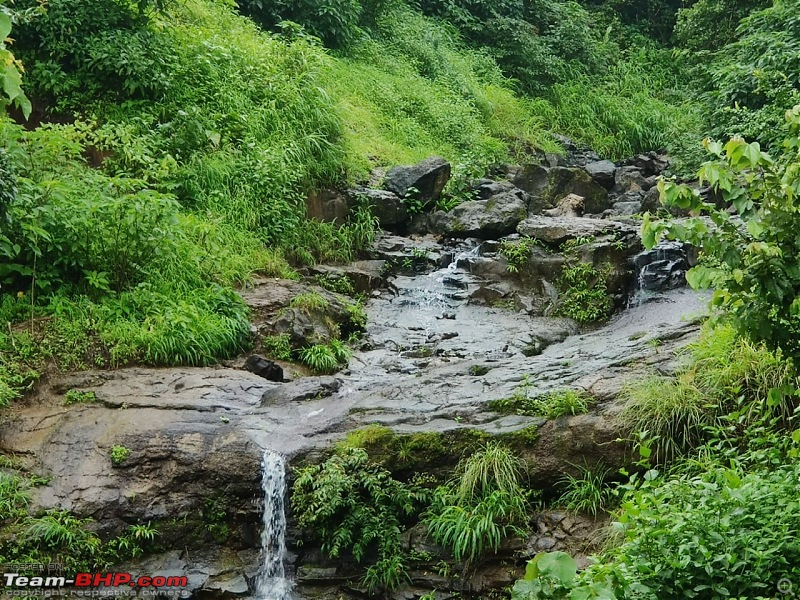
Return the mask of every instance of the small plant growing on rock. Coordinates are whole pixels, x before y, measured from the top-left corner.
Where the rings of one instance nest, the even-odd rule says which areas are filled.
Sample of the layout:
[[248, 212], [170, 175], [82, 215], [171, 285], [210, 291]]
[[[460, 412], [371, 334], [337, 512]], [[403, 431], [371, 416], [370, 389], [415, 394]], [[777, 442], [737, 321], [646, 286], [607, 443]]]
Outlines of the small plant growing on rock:
[[66, 394], [64, 404], [67, 405], [87, 403], [92, 403], [96, 401], [96, 394], [92, 391], [82, 391], [75, 389], [71, 389]]
[[603, 272], [597, 269], [590, 263], [576, 262], [564, 268], [557, 282], [557, 286], [561, 293], [560, 305], [557, 312], [561, 315], [571, 318], [580, 323], [590, 323], [607, 319], [610, 315], [613, 307], [611, 299], [608, 293]]
[[425, 516], [429, 534], [436, 542], [449, 549], [457, 561], [473, 563], [489, 549], [496, 552], [502, 540], [510, 534], [521, 533], [520, 526], [525, 522], [528, 503], [528, 494], [521, 485], [522, 464], [509, 448], [496, 442], [490, 442], [483, 448], [461, 462], [457, 469], [458, 477], [447, 484], [436, 489], [431, 506]]
[[300, 361], [315, 371], [322, 373], [330, 373], [336, 371], [339, 366], [347, 362], [350, 355], [350, 351], [344, 343], [338, 340], [333, 339], [327, 344], [318, 344], [305, 348], [300, 349], [298, 353]]
[[292, 299], [290, 303], [291, 307], [306, 311], [321, 311], [326, 309], [329, 304], [327, 299], [317, 292], [308, 292], [306, 293], [300, 294]]
[[530, 395], [531, 384], [524, 380], [510, 398], [495, 400], [490, 403], [490, 408], [502, 414], [515, 414], [529, 416], [539, 416], [553, 419], [565, 416], [572, 416], [588, 412], [591, 398], [584, 392], [578, 390], [566, 389], [533, 396]]
[[578, 476], [567, 474], [558, 482], [564, 489], [559, 501], [567, 510], [575, 512], [583, 512], [595, 516], [600, 512], [607, 510], [612, 504], [615, 498], [614, 491], [607, 481], [610, 473], [609, 469], [592, 470], [585, 466], [578, 468]]
[[126, 447], [119, 445], [115, 445], [110, 449], [110, 454], [111, 460], [113, 465], [117, 466], [121, 464], [127, 460], [131, 454], [131, 450]]
[[272, 359], [287, 361], [292, 359], [292, 352], [289, 333], [275, 336], [270, 336], [263, 338], [262, 345], [266, 354]]
[[337, 276], [336, 277], [328, 274], [316, 276], [316, 280], [319, 286], [336, 293], [351, 296], [355, 295], [355, 288], [353, 283], [349, 276], [345, 275]]
[[533, 247], [540, 243], [533, 238], [525, 236], [516, 241], [508, 240], [504, 240], [500, 246], [499, 252], [507, 261], [507, 271], [510, 273], [518, 273], [521, 268], [530, 257]]

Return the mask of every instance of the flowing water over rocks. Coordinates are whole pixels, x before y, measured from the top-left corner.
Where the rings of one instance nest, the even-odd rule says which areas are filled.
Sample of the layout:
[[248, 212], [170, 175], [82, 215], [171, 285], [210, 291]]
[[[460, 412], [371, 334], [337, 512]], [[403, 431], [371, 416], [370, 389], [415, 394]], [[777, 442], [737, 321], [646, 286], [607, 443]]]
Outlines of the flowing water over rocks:
[[[91, 371], [55, 377], [41, 384], [36, 394], [4, 413], [0, 429], [0, 449], [13, 452], [52, 482], [36, 496], [36, 508], [61, 507], [95, 519], [102, 533], [118, 533], [132, 523], [157, 522], [162, 532], [160, 543], [173, 550], [141, 563], [153, 573], [189, 574], [191, 591], [210, 597], [252, 595], [265, 600], [285, 600], [291, 587], [282, 570], [285, 558], [292, 562], [296, 544], [282, 542], [284, 489], [282, 460], [270, 448], [293, 460], [313, 460], [349, 431], [376, 422], [401, 433], [477, 430], [492, 435], [512, 434], [534, 426], [539, 431], [528, 449], [534, 485], [548, 486], [566, 467], [589, 459], [613, 466], [622, 464], [625, 449], [613, 442], [619, 436], [612, 419], [619, 406], [613, 401], [626, 382], [653, 372], [672, 372], [677, 365], [673, 352], [695, 337], [704, 300], [684, 289], [666, 291], [652, 301], [623, 311], [601, 328], [579, 330], [571, 320], [532, 315], [507, 303], [494, 306], [474, 301], [485, 282], [479, 275], [483, 248], [461, 246], [455, 249], [438, 248], [437, 261], [448, 266], [426, 273], [397, 275], [390, 286], [373, 291], [367, 306], [368, 324], [365, 340], [345, 371], [326, 377], [305, 377], [281, 384], [237, 368], [129, 368], [116, 371]], [[536, 393], [567, 387], [580, 388], [592, 394], [598, 404], [590, 414], [553, 420], [519, 415], [501, 415], [490, 408], [490, 401], [509, 397], [525, 379]], [[265, 281], [245, 295], [256, 308], [285, 305], [302, 284]], [[216, 498], [224, 505], [228, 536], [224, 545], [214, 545], [208, 498]], [[64, 407], [63, 396], [70, 388], [95, 392], [97, 403]], [[115, 444], [131, 449], [130, 459], [112, 466], [108, 450]], [[178, 550], [191, 544], [202, 551]]]
[[286, 540], [286, 517], [284, 503], [286, 493], [285, 474], [285, 460], [281, 455], [268, 449], [264, 454], [262, 462], [262, 487], [264, 494], [263, 525], [261, 537], [260, 569], [255, 582], [255, 597], [259, 600], [290, 600], [293, 583], [286, 575], [284, 564], [287, 557]]

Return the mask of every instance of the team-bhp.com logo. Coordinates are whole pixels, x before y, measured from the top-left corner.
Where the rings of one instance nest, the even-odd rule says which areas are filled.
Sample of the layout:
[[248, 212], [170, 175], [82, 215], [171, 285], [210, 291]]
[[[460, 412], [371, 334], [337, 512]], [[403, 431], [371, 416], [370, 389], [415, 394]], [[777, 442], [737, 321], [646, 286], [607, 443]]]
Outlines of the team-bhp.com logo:
[[7, 573], [3, 575], [6, 587], [31, 588], [75, 586], [73, 587], [115, 587], [124, 586], [145, 588], [150, 587], [160, 588], [183, 587], [187, 586], [188, 581], [186, 576], [143, 576], [135, 577], [129, 573], [77, 573], [74, 578], [68, 579], [62, 576], [24, 576], [17, 573]]

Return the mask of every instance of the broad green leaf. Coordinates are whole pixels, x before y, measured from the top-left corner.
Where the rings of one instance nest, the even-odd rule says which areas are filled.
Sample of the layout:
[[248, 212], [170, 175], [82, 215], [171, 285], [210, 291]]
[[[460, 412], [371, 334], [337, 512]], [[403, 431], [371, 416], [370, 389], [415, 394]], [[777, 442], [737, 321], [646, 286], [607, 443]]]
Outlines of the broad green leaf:
[[563, 586], [568, 586], [573, 583], [577, 572], [577, 563], [569, 554], [558, 551], [544, 554], [538, 562], [538, 568], [542, 576], [548, 576], [553, 578], [560, 582]]
[[0, 42], [3, 42], [10, 34], [12, 27], [11, 19], [7, 14], [0, 12]]

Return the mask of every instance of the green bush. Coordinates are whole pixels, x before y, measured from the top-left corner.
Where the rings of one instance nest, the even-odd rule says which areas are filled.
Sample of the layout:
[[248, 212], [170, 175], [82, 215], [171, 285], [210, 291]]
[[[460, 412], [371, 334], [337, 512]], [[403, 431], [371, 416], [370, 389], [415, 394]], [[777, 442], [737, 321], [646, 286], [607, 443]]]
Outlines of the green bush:
[[369, 569], [365, 582], [371, 591], [377, 588], [392, 589], [406, 578], [399, 536], [409, 521], [419, 510], [423, 497], [411, 487], [393, 479], [386, 469], [369, 464], [366, 451], [359, 448], [344, 449], [320, 465], [305, 467], [299, 470], [292, 490], [291, 503], [299, 525], [314, 538], [322, 542], [322, 552], [335, 559], [348, 550], [359, 563], [367, 556], [375, 556], [378, 562]]
[[487, 550], [497, 551], [502, 540], [510, 534], [523, 532], [519, 527], [525, 523], [529, 493], [521, 487], [522, 466], [518, 458], [506, 447], [498, 443], [491, 442], [460, 462], [456, 470], [456, 478], [435, 490], [431, 504], [424, 519], [430, 536], [438, 543], [451, 551], [456, 560], [474, 564]]
[[[715, 288], [711, 304], [719, 317], [731, 322], [739, 332], [791, 357], [800, 354], [799, 302], [800, 274], [796, 266], [800, 258], [799, 240], [794, 234], [797, 228], [797, 214], [794, 207], [795, 190], [800, 184], [800, 170], [797, 166], [800, 155], [800, 104], [787, 113], [789, 134], [784, 153], [776, 158], [764, 153], [757, 142], [747, 143], [740, 137], [732, 138], [726, 145], [707, 140], [706, 147], [715, 158], [704, 164], [698, 177], [715, 189], [725, 204], [725, 210], [703, 200], [697, 191], [670, 181], [662, 181], [659, 186], [664, 204], [707, 214], [712, 221], [697, 217], [684, 222], [652, 221], [647, 214], [643, 224], [643, 241], [647, 247], [653, 247], [661, 237], [686, 241], [702, 250], [704, 260], [687, 273], [687, 279], [694, 288]], [[729, 206], [735, 215], [726, 211]]]
[[557, 310], [558, 314], [569, 317], [580, 323], [586, 323], [595, 322], [607, 319], [610, 315], [613, 308], [612, 302], [607, 290], [604, 273], [589, 263], [581, 262], [573, 262], [566, 265], [557, 281], [557, 286], [561, 292], [560, 303]]
[[596, 516], [601, 512], [609, 510], [615, 499], [614, 489], [609, 485], [608, 478], [611, 472], [607, 469], [591, 469], [587, 467], [579, 467], [577, 475], [565, 474], [559, 483], [563, 490], [558, 502], [568, 510], [578, 512], [584, 512]]

